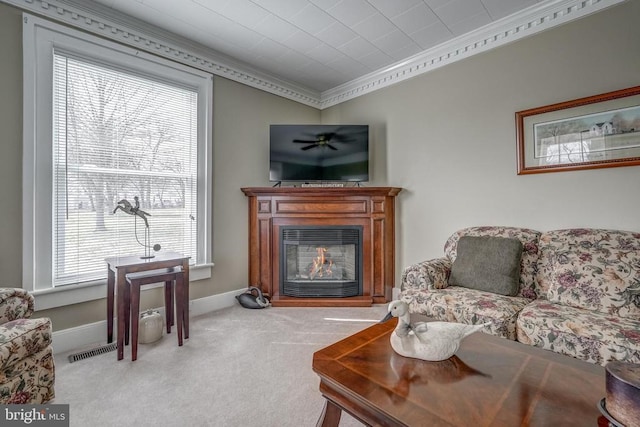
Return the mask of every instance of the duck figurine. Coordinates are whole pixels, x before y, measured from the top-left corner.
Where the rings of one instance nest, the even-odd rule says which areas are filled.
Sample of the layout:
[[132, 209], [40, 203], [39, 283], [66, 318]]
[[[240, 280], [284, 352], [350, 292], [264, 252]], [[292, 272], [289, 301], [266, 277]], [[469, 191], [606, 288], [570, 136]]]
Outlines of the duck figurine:
[[380, 322], [385, 322], [394, 317], [398, 317], [398, 323], [390, 338], [391, 346], [395, 352], [405, 357], [414, 358], [429, 361], [440, 361], [448, 359], [455, 354], [464, 338], [473, 333], [480, 330], [489, 323], [474, 325], [446, 322], [420, 322], [411, 324], [408, 304], [400, 299], [389, 303], [388, 313]]

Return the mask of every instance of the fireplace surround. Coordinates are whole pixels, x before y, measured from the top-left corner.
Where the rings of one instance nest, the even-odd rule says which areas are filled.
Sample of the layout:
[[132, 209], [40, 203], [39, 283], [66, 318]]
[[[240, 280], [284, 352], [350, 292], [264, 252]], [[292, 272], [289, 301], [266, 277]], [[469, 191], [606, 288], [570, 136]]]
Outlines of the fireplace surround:
[[[395, 198], [402, 189], [393, 187], [251, 187], [242, 189], [249, 201], [249, 254], [248, 285], [259, 287], [263, 293], [269, 296], [274, 306], [369, 306], [373, 303], [384, 303], [390, 301], [395, 279]], [[305, 289], [304, 277], [292, 288], [284, 289], [281, 270], [287, 257], [287, 251], [280, 241], [285, 229], [360, 229], [361, 271], [357, 294], [352, 296], [354, 285], [346, 292], [350, 295], [317, 295], [317, 291]], [[312, 253], [304, 255], [308, 258], [323, 257], [318, 251], [323, 245], [301, 248], [299, 242], [288, 250], [293, 252], [302, 250]], [[333, 261], [343, 262], [342, 258], [350, 255], [332, 245], [326, 251]], [[344, 270], [342, 279], [322, 280], [313, 279], [319, 287], [336, 287], [338, 281], [352, 281], [344, 278]], [[299, 276], [309, 275], [304, 270], [313, 266], [312, 259], [306, 262], [295, 260], [299, 265], [305, 263], [303, 267], [291, 265]], [[322, 289], [329, 294], [337, 291]], [[326, 256], [321, 265], [329, 262]], [[346, 277], [353, 273], [348, 271]]]

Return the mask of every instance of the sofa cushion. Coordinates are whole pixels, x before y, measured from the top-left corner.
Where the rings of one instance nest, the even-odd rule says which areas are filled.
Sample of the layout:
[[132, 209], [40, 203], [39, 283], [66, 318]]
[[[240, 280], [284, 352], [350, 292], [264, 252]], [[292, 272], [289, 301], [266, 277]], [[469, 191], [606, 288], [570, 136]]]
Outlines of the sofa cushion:
[[549, 301], [578, 308], [593, 310], [607, 315], [638, 319], [640, 315], [640, 234], [622, 231], [589, 229], [573, 229], [548, 232], [541, 237], [541, 261], [539, 271], [539, 280], [547, 293], [546, 297]]
[[453, 262], [457, 257], [457, 246], [459, 241], [462, 236], [488, 236], [514, 238], [519, 239], [523, 246], [518, 296], [533, 299], [537, 298], [539, 293], [536, 280], [536, 274], [538, 258], [538, 241], [541, 234], [539, 231], [524, 228], [497, 226], [479, 226], [475, 227], [471, 227], [460, 230], [451, 235], [445, 244], [444, 251], [446, 256]]
[[516, 319], [519, 312], [531, 301], [521, 297], [512, 297], [455, 286], [450, 286], [446, 288], [431, 291], [415, 288], [407, 288], [402, 291], [400, 297], [409, 304], [410, 312], [424, 315], [437, 320], [455, 322], [467, 324], [477, 324], [491, 322], [491, 324], [483, 329], [493, 335], [515, 340], [516, 334]]
[[631, 363], [640, 363], [640, 319], [635, 319], [612, 316], [597, 312], [553, 303], [541, 299], [532, 302], [522, 309], [517, 320], [517, 337], [518, 341], [591, 362], [605, 365], [608, 361], [619, 360]]
[[513, 296], [517, 295], [519, 289], [520, 267], [522, 252], [522, 244], [518, 239], [488, 236], [462, 236], [458, 242], [457, 257], [452, 266], [448, 284], [504, 295]]

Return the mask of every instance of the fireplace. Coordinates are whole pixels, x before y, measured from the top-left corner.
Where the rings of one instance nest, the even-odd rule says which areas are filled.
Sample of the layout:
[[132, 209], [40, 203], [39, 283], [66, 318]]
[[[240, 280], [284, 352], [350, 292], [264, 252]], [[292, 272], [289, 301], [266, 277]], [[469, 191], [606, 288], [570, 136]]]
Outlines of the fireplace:
[[[394, 187], [343, 187], [339, 188], [279, 187], [253, 187], [241, 189], [249, 200], [249, 260], [248, 283], [261, 289], [264, 294], [269, 296], [274, 307], [365, 307], [390, 301], [395, 278], [395, 238], [394, 234], [395, 212], [395, 197], [402, 189]], [[315, 257], [321, 266], [340, 264], [340, 276], [324, 277], [325, 270], [308, 273]], [[332, 235], [341, 235], [337, 241], [326, 241], [327, 235], [317, 239], [312, 229], [324, 234], [329, 230], [339, 230]], [[359, 233], [356, 240], [342, 240], [355, 230]], [[287, 248], [283, 243], [283, 229], [287, 229]]]
[[363, 292], [362, 279], [363, 275], [362, 226], [305, 226], [297, 225], [280, 227], [280, 234], [280, 294], [284, 296], [314, 298], [326, 297], [333, 298], [361, 296]]

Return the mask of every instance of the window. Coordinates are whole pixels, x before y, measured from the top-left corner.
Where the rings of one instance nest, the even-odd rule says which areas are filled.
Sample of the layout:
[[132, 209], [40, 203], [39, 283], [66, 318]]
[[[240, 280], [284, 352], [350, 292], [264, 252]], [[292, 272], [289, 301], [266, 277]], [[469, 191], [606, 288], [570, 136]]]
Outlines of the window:
[[[24, 32], [25, 90], [25, 143], [24, 186], [25, 238], [23, 259], [25, 286], [35, 292], [64, 291], [98, 283], [106, 276], [105, 258], [118, 255], [145, 254], [145, 246], [161, 245], [163, 250], [173, 250], [190, 256], [195, 269], [210, 265], [210, 185], [211, 97], [212, 77], [206, 73], [28, 16]], [[128, 203], [149, 214], [144, 218], [126, 213]], [[86, 296], [62, 299], [53, 306], [91, 298]], [[105, 297], [103, 290], [94, 297]]]

